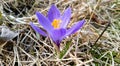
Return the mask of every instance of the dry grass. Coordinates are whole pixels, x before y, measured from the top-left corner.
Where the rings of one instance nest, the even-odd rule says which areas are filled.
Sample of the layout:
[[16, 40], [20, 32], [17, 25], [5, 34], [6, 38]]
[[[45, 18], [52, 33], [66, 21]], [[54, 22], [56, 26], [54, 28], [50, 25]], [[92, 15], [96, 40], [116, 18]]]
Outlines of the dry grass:
[[[1, 0], [0, 3], [0, 26], [7, 26], [13, 33], [9, 33], [10, 31], [9, 32], [8, 30], [8, 35], [3, 38], [3, 37], [0, 36], [0, 66], [120, 66], [120, 17], [119, 19], [120, 13], [120, 1], [118, 0], [57, 0], [43, 0], [30, 0], [32, 1], [26, 0]], [[29, 25], [29, 22], [34, 22], [34, 24], [38, 25], [37, 20], [35, 16], [35, 11], [38, 11], [44, 14], [46, 14], [52, 3], [54, 3], [61, 11], [62, 13], [69, 5], [72, 9], [72, 16], [71, 21], [68, 27], [70, 27], [77, 21], [84, 19], [86, 20], [86, 23], [82, 29], [75, 34], [68, 37], [62, 41], [61, 46], [61, 51], [64, 49], [66, 44], [70, 44], [69, 49], [65, 49], [67, 50], [61, 59], [59, 59], [57, 55], [56, 57], [56, 52], [52, 42], [51, 41], [48, 37], [44, 37], [35, 33]], [[9, 35], [12, 35], [16, 33], [13, 32], [18, 32], [20, 34], [19, 35], [15, 37], [11, 37]], [[0, 27], [0, 35], [2, 32], [2, 28], [4, 27]], [[6, 38], [10, 38], [11, 39], [4, 39]]]

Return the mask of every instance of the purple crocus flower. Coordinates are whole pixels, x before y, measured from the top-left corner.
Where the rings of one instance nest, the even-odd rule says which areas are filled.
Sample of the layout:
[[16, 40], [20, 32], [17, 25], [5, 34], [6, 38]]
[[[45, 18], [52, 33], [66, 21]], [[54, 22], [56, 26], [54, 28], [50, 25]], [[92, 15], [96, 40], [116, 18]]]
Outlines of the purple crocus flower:
[[42, 30], [36, 26], [31, 22], [30, 24], [33, 29], [40, 34], [44, 36], [49, 36], [58, 47], [59, 48], [60, 47], [60, 43], [65, 37], [70, 35], [74, 33], [80, 29], [83, 25], [85, 21], [85, 20], [78, 21], [77, 23], [70, 28], [68, 29], [66, 28], [69, 22], [70, 22], [71, 14], [71, 8], [69, 7], [67, 8], [63, 14], [64, 15], [61, 15], [59, 9], [54, 5], [52, 5], [48, 12], [47, 17], [46, 17], [42, 14], [38, 12], [36, 12], [36, 15], [38, 19], [39, 24], [43, 26], [43, 27], [46, 31], [46, 32]]

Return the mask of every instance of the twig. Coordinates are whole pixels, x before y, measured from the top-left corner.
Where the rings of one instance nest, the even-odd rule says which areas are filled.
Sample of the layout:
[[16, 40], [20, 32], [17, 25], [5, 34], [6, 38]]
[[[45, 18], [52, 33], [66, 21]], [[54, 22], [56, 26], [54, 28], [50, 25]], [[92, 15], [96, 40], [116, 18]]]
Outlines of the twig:
[[109, 21], [105, 28], [98, 38], [97, 39], [94, 44], [95, 45], [102, 36], [107, 29], [110, 25], [110, 21]]

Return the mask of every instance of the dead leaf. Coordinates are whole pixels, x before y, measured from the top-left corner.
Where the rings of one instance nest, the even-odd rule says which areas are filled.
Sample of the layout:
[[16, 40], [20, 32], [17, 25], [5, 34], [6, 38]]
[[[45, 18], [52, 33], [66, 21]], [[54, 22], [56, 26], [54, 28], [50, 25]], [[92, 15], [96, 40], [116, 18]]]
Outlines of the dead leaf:
[[0, 40], [1, 39], [9, 40], [12, 39], [18, 35], [19, 33], [12, 31], [7, 27], [5, 26], [0, 26], [1, 31], [0, 32], [1, 32], [0, 36]]

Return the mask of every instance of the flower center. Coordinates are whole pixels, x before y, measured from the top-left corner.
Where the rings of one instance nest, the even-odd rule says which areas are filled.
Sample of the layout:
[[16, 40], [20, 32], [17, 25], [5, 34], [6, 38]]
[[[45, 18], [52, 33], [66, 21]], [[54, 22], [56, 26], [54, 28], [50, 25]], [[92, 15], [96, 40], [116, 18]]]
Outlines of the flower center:
[[60, 27], [60, 23], [61, 21], [62, 20], [54, 19], [52, 23], [52, 26], [56, 29], [58, 29]]

